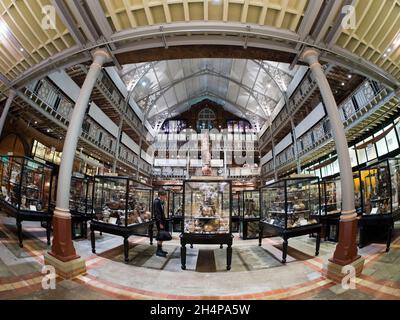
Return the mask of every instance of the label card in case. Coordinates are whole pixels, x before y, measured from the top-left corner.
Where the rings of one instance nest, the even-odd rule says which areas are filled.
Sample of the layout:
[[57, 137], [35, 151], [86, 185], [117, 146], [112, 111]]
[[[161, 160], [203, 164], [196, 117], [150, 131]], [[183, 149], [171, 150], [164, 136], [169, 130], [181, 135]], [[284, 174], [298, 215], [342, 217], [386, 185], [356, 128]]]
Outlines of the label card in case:
[[109, 223], [114, 224], [116, 224], [117, 220], [118, 219], [114, 217], [110, 217], [109, 219]]

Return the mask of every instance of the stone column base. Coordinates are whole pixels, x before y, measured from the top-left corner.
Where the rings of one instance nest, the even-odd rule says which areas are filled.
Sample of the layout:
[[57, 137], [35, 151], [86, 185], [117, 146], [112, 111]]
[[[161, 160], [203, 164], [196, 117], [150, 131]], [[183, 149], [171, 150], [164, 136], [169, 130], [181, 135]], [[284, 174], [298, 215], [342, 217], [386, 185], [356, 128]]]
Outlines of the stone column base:
[[[340, 283], [344, 277], [348, 275], [347, 271], [342, 272], [344, 266], [342, 265], [337, 264], [331, 261], [328, 261], [327, 265], [325, 265], [325, 276], [329, 279], [334, 281]], [[358, 277], [362, 272], [365, 260], [363, 257], [360, 257], [354, 261], [353, 262], [346, 265], [346, 266], [350, 266], [354, 267], [356, 273], [356, 277]]]
[[45, 265], [49, 265], [53, 266], [56, 270], [56, 275], [61, 277], [65, 279], [69, 279], [77, 276], [86, 273], [86, 268], [85, 261], [81, 258], [79, 258], [64, 262], [56, 258], [47, 252], [44, 255], [44, 259]]

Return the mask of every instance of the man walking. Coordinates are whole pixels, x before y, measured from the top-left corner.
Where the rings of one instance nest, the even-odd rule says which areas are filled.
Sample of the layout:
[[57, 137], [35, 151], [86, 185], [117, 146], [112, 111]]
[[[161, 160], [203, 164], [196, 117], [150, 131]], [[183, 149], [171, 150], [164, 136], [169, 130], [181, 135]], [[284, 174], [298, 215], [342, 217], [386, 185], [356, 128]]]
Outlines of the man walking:
[[[165, 190], [159, 190], [157, 198], [154, 199], [153, 206], [154, 218], [155, 218], [158, 234], [159, 234], [161, 230], [165, 230], [166, 222], [166, 220], [164, 212], [164, 204], [167, 199], [166, 195], [167, 195]], [[162, 241], [158, 240], [157, 243], [157, 248], [156, 255], [162, 257], [166, 257], [166, 256], [168, 252], [162, 250]]]

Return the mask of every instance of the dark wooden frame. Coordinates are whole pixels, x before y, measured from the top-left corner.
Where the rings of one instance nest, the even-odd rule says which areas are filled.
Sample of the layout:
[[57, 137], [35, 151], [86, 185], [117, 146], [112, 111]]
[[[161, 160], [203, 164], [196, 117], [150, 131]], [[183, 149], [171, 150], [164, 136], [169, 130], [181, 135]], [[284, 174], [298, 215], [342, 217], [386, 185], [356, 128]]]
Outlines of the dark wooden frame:
[[184, 271], [186, 268], [186, 245], [189, 244], [193, 247], [193, 244], [219, 244], [221, 249], [225, 243], [227, 246], [227, 270], [231, 269], [233, 234], [232, 233], [232, 182], [229, 180], [208, 180], [195, 179], [191, 180], [184, 180], [183, 185], [183, 203], [185, 204], [186, 188], [186, 183], [229, 183], [229, 196], [230, 200], [229, 209], [229, 232], [225, 234], [204, 234], [184, 233], [185, 208], [184, 204], [183, 207], [182, 234], [180, 235], [181, 247], [181, 267]]

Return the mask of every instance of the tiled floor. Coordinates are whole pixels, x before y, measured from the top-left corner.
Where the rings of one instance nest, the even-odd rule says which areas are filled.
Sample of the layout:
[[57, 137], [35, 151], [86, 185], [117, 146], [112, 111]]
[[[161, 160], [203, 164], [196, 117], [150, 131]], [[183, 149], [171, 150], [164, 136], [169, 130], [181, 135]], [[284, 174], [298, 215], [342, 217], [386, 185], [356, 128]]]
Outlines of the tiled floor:
[[400, 225], [396, 225], [396, 230], [390, 252], [385, 254], [385, 244], [372, 244], [359, 251], [367, 259], [362, 276], [357, 279], [355, 290], [344, 290], [342, 286], [334, 283], [324, 277], [324, 265], [332, 255], [336, 244], [329, 242], [321, 242], [320, 256], [314, 257], [315, 239], [307, 237], [290, 239], [287, 264], [280, 264], [281, 250], [281, 238], [272, 238], [264, 239], [262, 248], [257, 245], [257, 240], [242, 240], [235, 238], [233, 248], [232, 270], [226, 272], [226, 250], [215, 246], [196, 246], [192, 249], [188, 248], [186, 271], [180, 269], [180, 255], [178, 235], [163, 247], [170, 253], [167, 258], [155, 257], [155, 246], [150, 246], [147, 238], [130, 237], [129, 263], [123, 263], [122, 238], [104, 234], [96, 239], [97, 255], [92, 255], [89, 240], [76, 240], [75, 244], [78, 254], [86, 260], [87, 274], [68, 280], [57, 279], [56, 289], [42, 289], [42, 281], [43, 253], [48, 249], [45, 239], [45, 230], [37, 223], [24, 222], [24, 249], [19, 248], [16, 235], [15, 220], [0, 213], [0, 299], [206, 299], [389, 299], [400, 299]]

